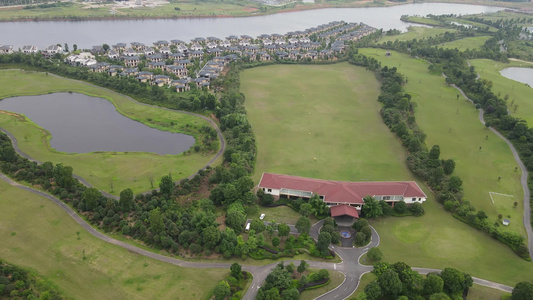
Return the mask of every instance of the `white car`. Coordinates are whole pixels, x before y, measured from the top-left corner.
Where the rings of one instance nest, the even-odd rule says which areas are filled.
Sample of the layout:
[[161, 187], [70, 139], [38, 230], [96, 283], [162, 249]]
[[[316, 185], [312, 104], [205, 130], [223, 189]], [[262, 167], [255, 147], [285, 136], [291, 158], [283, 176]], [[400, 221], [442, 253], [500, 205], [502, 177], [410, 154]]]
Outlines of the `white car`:
[[265, 214], [261, 214], [259, 218], [261, 220], [263, 220], [265, 218]]

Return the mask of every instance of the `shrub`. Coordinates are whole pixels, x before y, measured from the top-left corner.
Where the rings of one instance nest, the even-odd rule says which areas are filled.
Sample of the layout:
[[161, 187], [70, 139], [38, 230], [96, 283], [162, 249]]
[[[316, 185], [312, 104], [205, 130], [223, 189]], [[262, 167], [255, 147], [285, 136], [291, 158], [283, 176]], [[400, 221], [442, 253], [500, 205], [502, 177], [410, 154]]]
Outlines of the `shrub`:
[[365, 234], [361, 232], [357, 232], [355, 236], [355, 242], [356, 246], [362, 246], [366, 244], [367, 243], [367, 239]]
[[419, 203], [414, 203], [409, 207], [409, 211], [415, 216], [422, 216], [425, 212], [421, 204]]
[[400, 201], [396, 203], [395, 202], [394, 210], [396, 213], [403, 214], [406, 212], [407, 212], [407, 206], [405, 202], [404, 201]]
[[376, 247], [373, 247], [368, 251], [367, 256], [370, 260], [374, 262], [378, 262], [382, 260], [383, 255], [380, 249]]

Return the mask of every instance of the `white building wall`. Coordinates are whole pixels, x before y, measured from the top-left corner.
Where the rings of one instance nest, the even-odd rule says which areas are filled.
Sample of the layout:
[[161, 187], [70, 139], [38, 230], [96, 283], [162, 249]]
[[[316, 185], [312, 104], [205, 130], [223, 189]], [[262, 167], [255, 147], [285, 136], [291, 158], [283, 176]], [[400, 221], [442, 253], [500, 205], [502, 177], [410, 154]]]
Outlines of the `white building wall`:
[[406, 204], [418, 203], [422, 203], [426, 201], [426, 198], [424, 197], [404, 197], [403, 200]]
[[264, 192], [264, 193], [269, 194], [276, 196], [280, 196], [280, 190], [278, 189], [273, 189], [263, 188]]

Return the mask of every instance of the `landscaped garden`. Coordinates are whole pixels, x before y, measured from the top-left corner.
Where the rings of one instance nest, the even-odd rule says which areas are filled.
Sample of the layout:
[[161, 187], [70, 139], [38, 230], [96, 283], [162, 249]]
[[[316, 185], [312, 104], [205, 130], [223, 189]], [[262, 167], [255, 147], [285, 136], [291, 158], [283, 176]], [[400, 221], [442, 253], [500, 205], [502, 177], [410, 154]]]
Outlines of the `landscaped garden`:
[[[157, 187], [157, 179], [163, 175], [172, 172], [175, 179], [186, 178], [204, 166], [215, 154], [218, 149], [218, 141], [214, 150], [196, 152], [192, 149], [188, 154], [172, 155], [162, 155], [134, 152], [130, 153], [100, 152], [81, 154], [70, 154], [56, 151], [49, 146], [49, 134], [30, 120], [0, 112], [0, 126], [11, 132], [17, 138], [20, 149], [33, 158], [43, 162], [48, 161], [65, 164], [74, 168], [76, 174], [81, 176], [99, 189], [116, 194], [126, 188], [130, 188], [136, 193], [151, 190]], [[207, 121], [197, 117], [138, 104], [123, 95], [101, 88], [76, 81], [36, 72], [28, 72], [17, 70], [1, 70], [0, 75], [0, 85], [4, 88], [0, 92], [0, 99], [15, 96], [45, 94], [55, 92], [78, 92], [106, 99], [112, 101], [118, 111], [125, 116], [161, 130], [190, 134], [196, 136], [196, 146], [204, 139], [205, 134], [200, 129], [205, 126], [210, 126]]]

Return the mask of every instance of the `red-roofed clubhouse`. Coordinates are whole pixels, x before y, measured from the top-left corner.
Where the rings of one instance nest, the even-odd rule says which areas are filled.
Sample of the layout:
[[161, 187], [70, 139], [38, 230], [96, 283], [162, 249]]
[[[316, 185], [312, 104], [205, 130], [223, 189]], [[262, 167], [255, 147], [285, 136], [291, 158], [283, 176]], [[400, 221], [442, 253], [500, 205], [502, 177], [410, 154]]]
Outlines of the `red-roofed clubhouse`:
[[310, 199], [315, 193], [325, 202], [330, 206], [331, 215], [335, 217], [344, 215], [358, 218], [360, 209], [364, 203], [363, 197], [370, 196], [378, 200], [383, 200], [392, 205], [396, 202], [403, 201], [407, 204], [426, 202], [427, 196], [414, 181], [359, 182], [332, 181], [269, 173], [263, 173], [258, 187], [262, 189], [265, 193], [275, 196], [297, 199], [296, 198]]

